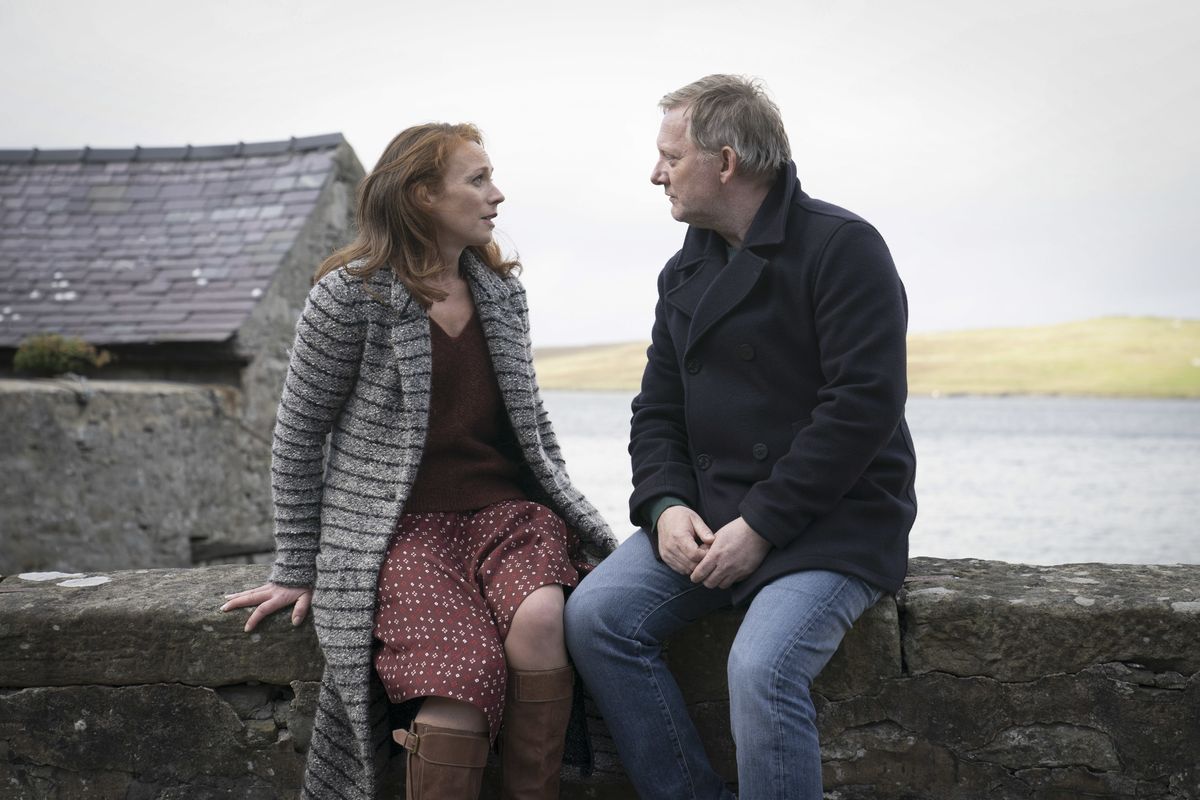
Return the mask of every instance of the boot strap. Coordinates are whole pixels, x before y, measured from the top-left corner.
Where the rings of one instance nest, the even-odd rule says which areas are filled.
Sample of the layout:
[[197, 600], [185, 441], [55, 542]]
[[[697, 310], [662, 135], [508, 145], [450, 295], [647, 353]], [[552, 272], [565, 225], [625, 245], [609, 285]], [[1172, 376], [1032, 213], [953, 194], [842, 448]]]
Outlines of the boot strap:
[[489, 741], [487, 735], [482, 733], [471, 733], [438, 728], [429, 728], [420, 734], [407, 730], [397, 731], [394, 736], [399, 744], [412, 755], [433, 764], [479, 768], [486, 766], [489, 748]]
[[520, 702], [550, 702], [570, 699], [573, 694], [574, 668], [569, 666], [547, 670], [510, 670], [508, 676], [508, 699]]

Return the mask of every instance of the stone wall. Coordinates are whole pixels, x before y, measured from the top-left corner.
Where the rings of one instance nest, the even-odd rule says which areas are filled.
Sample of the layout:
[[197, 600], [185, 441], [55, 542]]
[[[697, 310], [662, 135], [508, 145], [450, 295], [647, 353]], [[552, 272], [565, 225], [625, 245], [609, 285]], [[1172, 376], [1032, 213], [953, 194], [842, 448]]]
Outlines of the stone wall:
[[264, 433], [248, 428], [240, 415], [241, 395], [236, 388], [172, 383], [57, 380], [0, 380], [0, 419], [4, 419], [4, 435], [0, 437], [0, 574], [32, 569], [67, 570], [191, 566], [194, 541], [223, 542], [257, 550], [271, 549], [269, 442]]
[[[1143, 798], [1200, 798], [1200, 566], [1023, 566], [995, 562], [916, 559], [902, 595], [882, 602], [861, 619], [816, 685], [828, 798], [839, 800], [938, 798]], [[0, 581], [0, 797], [27, 800], [46, 798], [294, 798], [309, 737], [321, 660], [310, 623], [295, 629], [279, 614], [249, 636], [240, 631], [247, 612], [217, 612], [224, 594], [260, 583], [266, 576], [261, 566], [224, 566], [185, 570], [139, 570], [74, 576], [10, 576]], [[727, 611], [691, 627], [671, 642], [669, 653], [716, 765], [734, 780], [723, 664], [739, 615]], [[601, 720], [591, 719], [597, 769], [592, 776], [565, 775], [564, 798], [632, 798]], [[486, 797], [495, 797], [494, 769]]]

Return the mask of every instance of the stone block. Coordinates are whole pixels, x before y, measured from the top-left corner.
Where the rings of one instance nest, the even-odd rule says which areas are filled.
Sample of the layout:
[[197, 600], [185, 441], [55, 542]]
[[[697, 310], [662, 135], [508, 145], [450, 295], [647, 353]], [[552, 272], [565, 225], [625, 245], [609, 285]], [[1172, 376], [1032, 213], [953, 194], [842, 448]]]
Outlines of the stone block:
[[88, 574], [109, 579], [100, 585], [76, 587], [62, 586], [60, 580], [34, 581], [11, 576], [0, 582], [0, 687], [14, 688], [101, 684], [111, 686], [164, 683], [217, 687], [254, 681], [287, 687], [294, 681], [319, 681], [323, 664], [310, 620], [295, 628], [286, 614], [271, 615], [250, 634], [242, 632], [248, 610], [218, 611], [224, 595], [263, 584], [270, 569], [257, 565], [234, 565], [192, 570], [139, 570]]
[[26, 689], [0, 693], [0, 739], [8, 753], [0, 761], [0, 784], [4, 798], [211, 798], [243, 798], [262, 800], [295, 796], [304, 760], [287, 728], [269, 720], [251, 725], [213, 689], [175, 684], [158, 684], [133, 687], [83, 686]]
[[1048, 567], [975, 560], [914, 559], [900, 602], [904, 657], [912, 675], [936, 671], [962, 676], [979, 675], [1006, 681], [1030, 680], [1055, 673], [1075, 673], [1091, 665], [1115, 662], [1139, 665], [1154, 671], [1194, 674], [1200, 666], [1200, 565], [1153, 566], [1147, 565], [1078, 564]]
[[[0, 417], [13, 422], [0, 440], [0, 575], [33, 570], [68, 571], [191, 566], [193, 545], [260, 552], [272, 549], [268, 431], [256, 438], [239, 417], [243, 396], [233, 387], [132, 381], [0, 380]], [[155, 312], [142, 312], [141, 319], [155, 318]]]
[[1153, 674], [1116, 664], [1092, 666], [1076, 674], [1049, 675], [1026, 681], [1006, 682], [987, 677], [959, 677], [936, 671], [890, 681], [877, 693], [817, 704], [827, 789], [837, 789], [843, 798], [943, 798], [1010, 797], [1014, 798], [1133, 797], [1162, 799], [1200, 796], [1200, 770], [1193, 755], [1200, 732], [1196, 712], [1200, 707], [1200, 675]]

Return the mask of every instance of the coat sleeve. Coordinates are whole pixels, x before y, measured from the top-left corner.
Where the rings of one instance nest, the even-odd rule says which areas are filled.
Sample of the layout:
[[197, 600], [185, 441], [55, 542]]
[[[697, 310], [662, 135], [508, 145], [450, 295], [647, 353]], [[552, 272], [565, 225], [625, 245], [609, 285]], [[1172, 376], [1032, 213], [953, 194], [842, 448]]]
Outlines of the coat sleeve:
[[683, 384], [680, 378], [676, 345], [672, 339], [666, 317], [664, 289], [674, 258], [659, 276], [659, 297], [640, 391], [632, 403], [631, 435], [629, 449], [632, 465], [633, 492], [629, 500], [631, 522], [640, 527], [648, 526], [643, 512], [648, 502], [669, 495], [679, 499], [692, 508], [699, 508], [699, 492], [691, 460], [686, 427]]
[[350, 281], [358, 281], [340, 269], [327, 275], [311, 289], [297, 326], [274, 431], [272, 451], [272, 483], [276, 553], [269, 580], [282, 585], [313, 586], [316, 578], [315, 558], [319, 546], [320, 508], [324, 482], [325, 442], [357, 379], [366, 333], [366, 320], [359, 315], [360, 303], [354, 299]]
[[819, 347], [820, 369], [826, 380], [818, 395], [811, 422], [798, 431], [788, 451], [775, 464], [768, 478], [752, 486], [738, 509], [747, 523], [776, 547], [784, 547], [799, 536], [813, 520], [828, 513], [848, 493], [894, 434], [903, 414], [907, 393], [906, 370], [907, 307], [904, 291], [886, 244], [872, 226], [860, 221], [847, 221], [832, 234], [813, 277], [813, 316]]

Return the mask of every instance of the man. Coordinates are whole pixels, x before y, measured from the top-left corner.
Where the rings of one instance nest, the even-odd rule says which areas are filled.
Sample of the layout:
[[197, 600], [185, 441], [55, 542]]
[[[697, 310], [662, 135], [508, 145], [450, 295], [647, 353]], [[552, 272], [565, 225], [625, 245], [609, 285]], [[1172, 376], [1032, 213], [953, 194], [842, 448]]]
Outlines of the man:
[[641, 527], [584, 581], [567, 604], [567, 639], [575, 661], [614, 736], [623, 764], [641, 796], [651, 798], [732, 798], [711, 765], [661, 653], [661, 642], [684, 625], [724, 606], [747, 606], [727, 664], [740, 798], [821, 798], [821, 765], [811, 684], [855, 620], [883, 594], [899, 590], [907, 567], [907, 536], [915, 516], [914, 453], [903, 414], [906, 395], [906, 298], [889, 253], [876, 229], [850, 212], [808, 197], [801, 189], [778, 109], [754, 81], [714, 74], [665, 96], [652, 183], [664, 187], [674, 218], [689, 225], [682, 247], [658, 276], [659, 299], [641, 391], [633, 402], [631, 519]]

